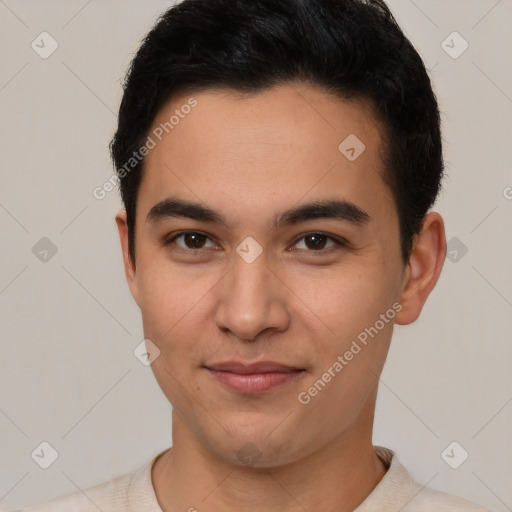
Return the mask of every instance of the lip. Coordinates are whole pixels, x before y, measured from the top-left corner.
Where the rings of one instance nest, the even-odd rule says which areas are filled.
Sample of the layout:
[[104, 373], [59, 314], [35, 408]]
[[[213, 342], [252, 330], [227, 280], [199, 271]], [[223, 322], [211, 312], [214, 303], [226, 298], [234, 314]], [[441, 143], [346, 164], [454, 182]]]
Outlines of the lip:
[[255, 394], [264, 392], [275, 388], [295, 379], [300, 375], [304, 373], [304, 369], [290, 366], [275, 362], [268, 361], [248, 364], [232, 361], [204, 366], [208, 371], [217, 381], [238, 392], [245, 394]]
[[270, 372], [274, 373], [289, 373], [301, 370], [301, 368], [291, 366], [271, 361], [263, 361], [255, 363], [245, 363], [233, 361], [229, 361], [225, 362], [221, 362], [205, 366], [210, 370], [223, 371], [240, 374], [245, 374], [266, 373]]

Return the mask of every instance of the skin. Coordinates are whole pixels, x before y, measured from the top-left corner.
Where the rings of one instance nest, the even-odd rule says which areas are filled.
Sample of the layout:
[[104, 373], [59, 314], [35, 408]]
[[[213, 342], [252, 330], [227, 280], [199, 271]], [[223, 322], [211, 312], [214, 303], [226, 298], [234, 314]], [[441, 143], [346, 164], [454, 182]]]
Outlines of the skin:
[[[209, 90], [192, 95], [199, 103], [148, 155], [137, 201], [135, 267], [128, 254], [128, 234], [124, 209], [116, 215], [128, 286], [142, 313], [144, 333], [161, 351], [151, 366], [160, 387], [172, 406], [173, 447], [152, 466], [152, 483], [163, 511], [187, 510], [232, 511], [305, 510], [350, 511], [363, 502], [387, 471], [372, 447], [372, 428], [379, 377], [387, 356], [394, 323], [407, 324], [415, 321], [440, 274], [447, 249], [443, 221], [437, 213], [427, 213], [407, 265], [401, 260], [398, 218], [394, 199], [383, 178], [381, 125], [376, 121], [368, 104], [361, 100], [343, 101], [315, 87], [304, 84], [287, 84], [253, 95], [227, 90]], [[243, 362], [275, 361], [306, 370], [279, 387], [251, 396], [223, 386], [203, 365], [235, 359]], [[342, 220], [320, 217], [272, 230], [273, 218], [284, 210], [314, 200], [330, 198], [350, 201], [369, 214], [369, 220], [361, 225]], [[298, 394], [309, 389], [349, 348], [353, 340], [397, 302], [402, 309], [306, 406], [297, 401]], [[227, 225], [174, 217], [154, 223], [145, 220], [153, 205], [171, 196], [202, 203], [224, 216]], [[349, 134], [355, 134], [365, 145], [364, 153], [351, 162], [337, 148]], [[247, 263], [235, 250], [250, 235], [264, 251], [253, 263]], [[154, 121], [153, 128], [164, 122], [192, 96], [183, 93], [165, 104]], [[207, 236], [190, 240], [183, 236], [165, 247], [161, 240], [187, 229]], [[319, 250], [306, 235], [320, 232], [332, 238], [322, 238]], [[258, 455], [249, 464], [238, 455], [242, 448]], [[348, 247], [335, 246], [333, 237], [348, 240]]]

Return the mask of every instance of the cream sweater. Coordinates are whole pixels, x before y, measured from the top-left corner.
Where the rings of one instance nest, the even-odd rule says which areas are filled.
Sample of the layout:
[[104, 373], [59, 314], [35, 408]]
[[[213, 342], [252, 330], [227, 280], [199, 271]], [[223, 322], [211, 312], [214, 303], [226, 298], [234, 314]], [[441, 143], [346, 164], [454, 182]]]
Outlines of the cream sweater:
[[[365, 500], [354, 512], [440, 512], [447, 511], [492, 512], [489, 510], [452, 495], [424, 487], [414, 481], [405, 467], [401, 464], [392, 450], [379, 446], [374, 446], [375, 452], [388, 468], [383, 478]], [[99, 512], [162, 512], [153, 489], [151, 478], [151, 468], [156, 459], [169, 449], [159, 453], [138, 470], [132, 473], [121, 476], [103, 484], [49, 502], [45, 504], [13, 512]]]

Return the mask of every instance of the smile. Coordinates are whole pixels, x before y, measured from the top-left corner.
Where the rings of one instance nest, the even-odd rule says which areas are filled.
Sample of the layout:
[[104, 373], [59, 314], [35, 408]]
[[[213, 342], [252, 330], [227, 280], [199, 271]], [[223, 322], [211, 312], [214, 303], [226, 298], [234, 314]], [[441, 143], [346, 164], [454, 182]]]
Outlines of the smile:
[[282, 385], [295, 379], [299, 376], [303, 374], [305, 370], [275, 363], [260, 363], [248, 365], [232, 362], [211, 365], [205, 367], [213, 378], [222, 384], [240, 393], [249, 394], [255, 394], [264, 392]]

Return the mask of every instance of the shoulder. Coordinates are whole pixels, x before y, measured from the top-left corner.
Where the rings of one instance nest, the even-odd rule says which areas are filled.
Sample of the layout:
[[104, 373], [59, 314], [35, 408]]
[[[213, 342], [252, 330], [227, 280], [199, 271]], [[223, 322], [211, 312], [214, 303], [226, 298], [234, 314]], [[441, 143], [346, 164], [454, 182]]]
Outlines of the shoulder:
[[74, 493], [39, 505], [12, 512], [98, 512], [99, 509], [103, 512], [123, 512], [128, 511], [127, 491], [129, 487], [133, 474], [126, 474], [106, 482], [82, 491], [78, 491]]
[[405, 508], [403, 512], [446, 512], [450, 511], [465, 512], [492, 512], [486, 508], [466, 500], [457, 496], [433, 489], [429, 487], [425, 487], [415, 482], [415, 492], [414, 496]]
[[357, 512], [390, 511], [399, 510], [403, 512], [491, 512], [491, 510], [454, 495], [439, 491], [416, 482], [405, 467], [399, 461], [394, 451], [381, 446], [374, 446], [375, 451], [388, 469], [381, 481], [374, 490], [357, 510]]
[[152, 466], [158, 458], [171, 448], [167, 448], [154, 456], [150, 459], [136, 471], [119, 476], [109, 481], [87, 489], [78, 491], [68, 495], [39, 505], [11, 512], [126, 512], [142, 510], [150, 512], [161, 512], [152, 484], [151, 473]]

